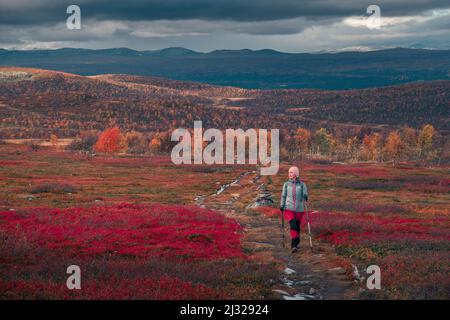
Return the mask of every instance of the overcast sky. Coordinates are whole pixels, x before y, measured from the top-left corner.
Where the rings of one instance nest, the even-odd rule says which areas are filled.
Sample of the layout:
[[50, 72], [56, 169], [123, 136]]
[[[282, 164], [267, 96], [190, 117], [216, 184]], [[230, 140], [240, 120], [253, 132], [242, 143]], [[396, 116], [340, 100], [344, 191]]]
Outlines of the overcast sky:
[[[402, 47], [450, 49], [450, 0], [384, 0], [380, 1], [352, 0], [279, 0], [275, 1], [261, 0], [119, 0], [0, 0], [0, 48], [19, 49], [76, 47], [81, 48], [101, 48], [124, 47], [140, 50], [147, 50], [178, 46], [205, 52], [217, 49], [260, 49], [267, 48], [289, 52], [337, 51], [354, 49], [367, 50], [395, 47]], [[66, 7], [75, 3], [81, 8], [82, 30], [68, 30], [66, 26]], [[370, 4], [378, 5], [381, 10], [380, 29], [368, 28], [369, 15], [365, 11]]]

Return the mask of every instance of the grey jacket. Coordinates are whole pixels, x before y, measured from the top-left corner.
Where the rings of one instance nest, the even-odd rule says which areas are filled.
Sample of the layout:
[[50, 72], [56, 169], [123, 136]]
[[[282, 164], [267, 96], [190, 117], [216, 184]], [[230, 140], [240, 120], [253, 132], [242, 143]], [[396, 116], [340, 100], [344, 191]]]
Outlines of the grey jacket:
[[[304, 212], [304, 207], [303, 200], [308, 201], [308, 193], [307, 188], [305, 183], [298, 178], [295, 179], [290, 179], [284, 183], [280, 203], [280, 207], [289, 210], [297, 212]], [[295, 185], [295, 193], [293, 193], [294, 187]]]

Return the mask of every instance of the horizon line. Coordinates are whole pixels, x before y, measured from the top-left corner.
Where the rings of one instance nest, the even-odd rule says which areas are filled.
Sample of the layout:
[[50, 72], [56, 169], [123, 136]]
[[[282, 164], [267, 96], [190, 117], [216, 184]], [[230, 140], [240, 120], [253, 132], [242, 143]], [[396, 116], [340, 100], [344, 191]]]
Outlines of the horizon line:
[[354, 52], [355, 53], [362, 53], [383, 51], [396, 50], [416, 50], [439, 51], [450, 51], [450, 49], [426, 48], [395, 47], [377, 48], [371, 48], [358, 50], [358, 48], [352, 47], [333, 50], [306, 51], [302, 52], [290, 52], [282, 51], [270, 48], [256, 49], [245, 48], [237, 49], [216, 49], [208, 51], [200, 51], [180, 46], [172, 46], [156, 49], [151, 49], [139, 50], [126, 47], [119, 47], [95, 48], [72, 47], [50, 48], [15, 49], [0, 48], [0, 50], [12, 52], [45, 51], [72, 50], [98, 51], [115, 50], [127, 50], [140, 53], [155, 53], [171, 49], [175, 49], [188, 51], [199, 54], [209, 54], [222, 51], [228, 51], [232, 52], [247, 51], [253, 52], [270, 51], [275, 53], [286, 54], [333, 54]]

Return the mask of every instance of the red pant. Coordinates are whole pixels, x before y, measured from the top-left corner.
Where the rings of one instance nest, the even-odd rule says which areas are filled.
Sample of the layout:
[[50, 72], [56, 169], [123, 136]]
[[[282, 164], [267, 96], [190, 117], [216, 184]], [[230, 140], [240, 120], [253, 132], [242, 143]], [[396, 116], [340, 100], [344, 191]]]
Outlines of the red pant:
[[297, 212], [289, 210], [285, 210], [285, 218], [290, 224], [290, 234], [292, 239], [297, 238], [299, 238], [300, 228], [301, 221], [304, 214], [304, 212]]

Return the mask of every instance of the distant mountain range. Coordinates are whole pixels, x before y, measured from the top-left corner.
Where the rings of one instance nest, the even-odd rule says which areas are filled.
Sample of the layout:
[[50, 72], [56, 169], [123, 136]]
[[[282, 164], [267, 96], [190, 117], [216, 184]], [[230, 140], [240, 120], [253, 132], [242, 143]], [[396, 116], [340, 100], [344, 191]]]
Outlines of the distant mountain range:
[[274, 89], [307, 88], [339, 90], [378, 87], [421, 81], [450, 80], [450, 50], [436, 50], [396, 48], [376, 51], [361, 52], [357, 51], [332, 53], [286, 53], [268, 49], [262, 50], [217, 50], [206, 53], [198, 52], [183, 48], [176, 47], [150, 51], [138, 51], [125, 48], [102, 49], [98, 50], [65, 48], [53, 50], [8, 50], [0, 49], [0, 65], [30, 67], [62, 71], [83, 75], [112, 74], [126, 74], [163, 77], [171, 79], [193, 81], [225, 86], [233, 86], [251, 89]]

